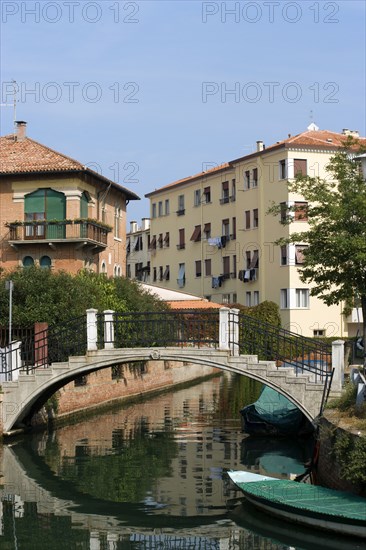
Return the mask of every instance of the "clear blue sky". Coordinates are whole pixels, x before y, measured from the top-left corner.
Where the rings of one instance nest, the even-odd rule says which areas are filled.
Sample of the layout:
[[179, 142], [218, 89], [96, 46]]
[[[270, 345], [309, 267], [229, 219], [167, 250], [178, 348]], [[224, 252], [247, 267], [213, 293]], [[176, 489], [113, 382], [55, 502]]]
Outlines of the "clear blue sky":
[[[143, 199], [128, 205], [128, 220], [149, 216], [149, 204], [144, 194], [178, 179], [201, 171], [204, 163], [220, 163], [253, 152], [257, 140], [262, 139], [267, 145], [305, 130], [312, 119], [322, 129], [340, 131], [344, 128], [356, 129], [366, 136], [365, 89], [365, 36], [366, 14], [365, 2], [356, 0], [336, 1], [201, 2], [197, 0], [137, 1], [1, 1], [1, 103], [11, 102], [9, 82], [14, 78], [18, 85], [17, 119], [27, 120], [29, 136], [94, 168], [137, 193]], [[1, 106], [1, 135], [12, 133], [12, 108]]]

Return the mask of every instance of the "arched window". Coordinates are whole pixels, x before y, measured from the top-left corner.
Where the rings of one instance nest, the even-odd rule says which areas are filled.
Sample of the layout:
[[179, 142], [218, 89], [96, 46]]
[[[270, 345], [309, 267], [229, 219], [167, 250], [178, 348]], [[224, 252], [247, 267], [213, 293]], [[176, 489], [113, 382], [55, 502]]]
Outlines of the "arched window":
[[48, 270], [51, 266], [51, 258], [48, 256], [42, 256], [39, 263], [40, 263], [40, 267], [44, 268], [48, 268]]
[[103, 260], [101, 264], [101, 273], [106, 273], [106, 262]]
[[[50, 188], [41, 188], [25, 196], [24, 207], [25, 221], [34, 222], [41, 220], [64, 220], [66, 216], [66, 199], [65, 195]], [[26, 227], [26, 238], [44, 238], [49, 236], [45, 234], [45, 226], [42, 224], [33, 223]], [[46, 231], [55, 231], [51, 227], [47, 227]], [[58, 238], [61, 238], [58, 233]]]
[[80, 201], [80, 218], [85, 219], [89, 218], [88, 213], [88, 205], [90, 201], [90, 196], [88, 192], [84, 191], [81, 196]]
[[25, 256], [22, 261], [23, 267], [30, 267], [34, 266], [34, 259], [30, 256]]

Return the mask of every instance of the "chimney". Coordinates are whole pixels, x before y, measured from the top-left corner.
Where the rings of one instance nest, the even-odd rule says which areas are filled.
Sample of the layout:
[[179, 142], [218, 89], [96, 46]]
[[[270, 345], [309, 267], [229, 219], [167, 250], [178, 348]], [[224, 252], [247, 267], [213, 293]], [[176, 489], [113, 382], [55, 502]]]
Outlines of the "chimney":
[[259, 140], [256, 142], [257, 146], [257, 152], [263, 151], [264, 150], [264, 146], [263, 141]]
[[136, 221], [131, 221], [130, 224], [130, 233], [134, 233], [138, 231], [138, 226]]
[[142, 230], [145, 231], [149, 229], [150, 229], [150, 218], [142, 218]]
[[345, 128], [342, 130], [342, 134], [346, 136], [351, 136], [355, 138], [359, 138], [359, 131], [355, 130], [351, 130], [347, 128]]
[[16, 141], [24, 141], [24, 140], [26, 137], [26, 128], [27, 122], [23, 121], [15, 121], [16, 129], [16, 133], [15, 138], [16, 136]]

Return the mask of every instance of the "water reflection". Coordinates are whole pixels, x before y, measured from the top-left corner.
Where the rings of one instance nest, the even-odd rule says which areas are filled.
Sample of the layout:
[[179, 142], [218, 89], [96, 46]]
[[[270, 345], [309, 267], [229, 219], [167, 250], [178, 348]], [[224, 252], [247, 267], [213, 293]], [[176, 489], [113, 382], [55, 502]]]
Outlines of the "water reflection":
[[241, 433], [239, 410], [242, 406], [255, 400], [259, 390], [258, 385], [244, 378], [223, 376], [183, 390], [157, 396], [145, 401], [97, 415], [82, 422], [24, 438], [2, 449], [3, 478], [0, 548], [88, 549], [93, 550], [136, 548], [264, 549], [303, 548], [309, 547], [291, 543], [291, 527], [287, 538], [268, 527], [269, 522], [254, 513], [253, 517], [240, 505], [241, 497], [225, 478], [226, 469], [251, 469], [262, 472], [269, 468], [272, 474], [284, 475], [288, 473], [284, 458], [291, 458], [291, 474], [294, 467], [303, 471], [307, 453], [294, 442], [283, 451], [272, 442], [255, 442]]

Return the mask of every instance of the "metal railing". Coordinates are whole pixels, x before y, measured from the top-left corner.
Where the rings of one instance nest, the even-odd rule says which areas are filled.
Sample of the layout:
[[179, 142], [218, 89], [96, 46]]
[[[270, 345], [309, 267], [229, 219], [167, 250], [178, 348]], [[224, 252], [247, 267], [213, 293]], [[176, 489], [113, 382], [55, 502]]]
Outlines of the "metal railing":
[[84, 220], [86, 221], [60, 221], [56, 222], [48, 221], [16, 222], [8, 224], [10, 233], [9, 238], [10, 241], [48, 240], [87, 240], [98, 243], [102, 245], [107, 245], [107, 237], [110, 229], [93, 221]]
[[[176, 311], [152, 312], [139, 312], [121, 313], [117, 312], [113, 313], [114, 335], [114, 340], [113, 344], [115, 348], [152, 347], [167, 347], [171, 346], [190, 347], [219, 347], [219, 316], [218, 311], [196, 310], [174, 310]], [[102, 343], [108, 344], [113, 342], [104, 341], [104, 317], [102, 313], [97, 316], [98, 322], [98, 347], [102, 347]]]

